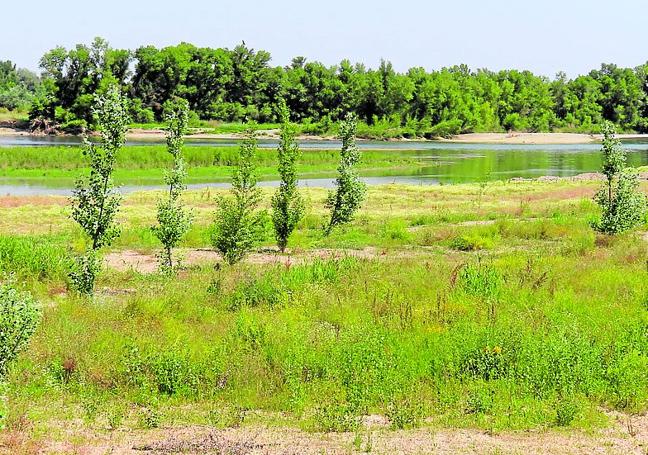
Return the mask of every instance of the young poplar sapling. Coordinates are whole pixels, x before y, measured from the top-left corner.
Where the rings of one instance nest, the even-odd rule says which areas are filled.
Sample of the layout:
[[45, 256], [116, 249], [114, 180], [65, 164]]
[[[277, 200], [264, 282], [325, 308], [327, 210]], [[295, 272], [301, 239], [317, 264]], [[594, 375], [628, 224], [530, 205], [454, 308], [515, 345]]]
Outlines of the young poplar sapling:
[[121, 196], [114, 187], [112, 177], [118, 152], [124, 144], [127, 129], [130, 122], [126, 98], [122, 95], [118, 86], [112, 85], [107, 90], [105, 94], [96, 96], [93, 111], [101, 137], [101, 144], [96, 144], [85, 138], [83, 148], [83, 155], [90, 160], [90, 176], [80, 178], [76, 181], [71, 201], [72, 209], [72, 217], [80, 226], [89, 242], [84, 253], [76, 258], [75, 264], [70, 274], [71, 284], [80, 294], [93, 295], [96, 278], [101, 268], [100, 249], [111, 244], [120, 233], [120, 229], [115, 220], [120, 206]]
[[157, 207], [157, 225], [152, 227], [152, 231], [162, 244], [163, 248], [159, 255], [159, 267], [162, 272], [173, 272], [180, 263], [177, 259], [174, 264], [173, 250], [187, 233], [191, 225], [193, 217], [189, 210], [185, 208], [180, 199], [183, 192], [186, 188], [185, 182], [187, 175], [186, 166], [182, 154], [182, 148], [184, 144], [184, 136], [187, 132], [189, 108], [188, 102], [184, 98], [166, 103], [165, 108], [167, 124], [166, 136], [167, 150], [172, 157], [172, 168], [165, 173], [165, 182], [168, 186], [168, 193], [166, 198], [159, 201]]
[[338, 176], [335, 182], [335, 189], [329, 192], [325, 206], [330, 209], [330, 218], [328, 223], [325, 227], [325, 234], [329, 235], [335, 227], [352, 221], [357, 211], [361, 206], [366, 194], [366, 184], [360, 180], [356, 167], [361, 157], [361, 153], [356, 144], [356, 138], [357, 118], [352, 114], [348, 114], [340, 124], [340, 137], [342, 144], [338, 169]]

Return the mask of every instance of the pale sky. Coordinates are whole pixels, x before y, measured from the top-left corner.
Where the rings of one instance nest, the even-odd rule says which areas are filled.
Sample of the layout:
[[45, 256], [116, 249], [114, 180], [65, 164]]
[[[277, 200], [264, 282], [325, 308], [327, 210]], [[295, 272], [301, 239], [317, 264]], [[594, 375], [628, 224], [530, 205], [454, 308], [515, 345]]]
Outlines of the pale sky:
[[106, 38], [113, 47], [134, 49], [142, 45], [164, 46], [186, 41], [200, 46], [232, 47], [244, 40], [249, 47], [271, 51], [274, 65], [287, 65], [294, 56], [302, 55], [329, 65], [338, 63], [344, 58], [375, 68], [382, 57], [392, 62], [397, 70], [403, 71], [412, 66], [421, 66], [429, 70], [464, 63], [474, 69], [486, 67], [495, 70], [508, 68], [525, 69], [549, 76], [562, 69], [570, 76], [585, 73], [604, 62], [633, 67], [648, 61], [648, 0], [440, 0], [327, 0], [323, 1], [289, 0], [262, 1], [156, 0], [94, 0], [27, 1], [3, 0], [0, 5], [0, 60], [9, 59], [22, 66], [36, 71], [41, 54], [57, 45], [70, 47], [79, 42], [88, 43], [97, 35]]

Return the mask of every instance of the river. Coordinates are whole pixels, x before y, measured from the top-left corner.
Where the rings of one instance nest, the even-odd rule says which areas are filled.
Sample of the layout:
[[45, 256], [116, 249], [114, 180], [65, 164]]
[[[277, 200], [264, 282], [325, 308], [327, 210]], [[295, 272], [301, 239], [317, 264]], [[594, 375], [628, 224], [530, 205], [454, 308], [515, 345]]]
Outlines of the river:
[[[419, 165], [411, 168], [401, 169], [367, 170], [362, 172], [362, 179], [371, 185], [397, 183], [427, 185], [505, 180], [516, 177], [531, 178], [547, 175], [556, 176], [569, 176], [599, 170], [601, 162], [600, 144], [543, 145], [483, 144], [472, 144], [428, 141], [424, 142], [411, 141], [395, 142], [358, 141], [359, 148], [370, 150], [390, 150], [394, 153], [415, 157]], [[0, 195], [70, 195], [70, 188], [13, 179], [9, 181], [0, 179]], [[73, 137], [0, 136], [0, 146], [78, 145], [81, 139]], [[633, 166], [648, 165], [648, 141], [628, 141], [623, 144], [628, 153], [628, 163]], [[193, 139], [189, 138], [186, 143], [188, 147], [213, 146], [236, 146], [237, 140]], [[330, 187], [333, 183], [333, 168], [330, 174], [318, 178], [303, 178], [299, 181], [302, 186], [319, 187]], [[309, 149], [334, 149], [339, 147], [339, 142], [310, 140], [300, 143], [306, 154]], [[136, 182], [128, 182], [120, 187], [123, 193], [160, 188], [162, 185], [153, 185]], [[190, 183], [189, 187], [195, 189], [209, 187], [226, 187], [227, 183], [220, 179], [208, 182]], [[164, 143], [159, 140], [137, 140], [128, 142], [129, 145], [146, 145]], [[275, 148], [278, 142], [272, 140], [260, 140], [259, 145], [263, 148]], [[261, 181], [261, 186], [277, 186], [276, 180]]]

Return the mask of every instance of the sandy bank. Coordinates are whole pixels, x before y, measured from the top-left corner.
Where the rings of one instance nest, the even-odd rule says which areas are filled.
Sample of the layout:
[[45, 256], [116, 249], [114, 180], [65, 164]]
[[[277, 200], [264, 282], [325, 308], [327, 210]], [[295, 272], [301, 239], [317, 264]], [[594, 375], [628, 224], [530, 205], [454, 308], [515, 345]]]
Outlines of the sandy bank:
[[[481, 143], [504, 144], [535, 144], [539, 145], [562, 144], [580, 144], [598, 142], [602, 139], [601, 135], [570, 133], [472, 133], [458, 135], [448, 139], [440, 139], [445, 142], [466, 143]], [[621, 139], [641, 139], [648, 140], [648, 135], [636, 134], [621, 134], [617, 136]]]
[[[601, 135], [570, 133], [471, 133], [457, 135], [450, 138], [429, 141], [424, 139], [393, 139], [384, 142], [444, 142], [474, 144], [514, 144], [547, 145], [595, 143], [601, 141]], [[133, 140], [162, 140], [165, 136], [164, 130], [158, 129], [153, 130], [131, 129], [127, 134], [127, 138]], [[211, 139], [234, 140], [240, 139], [244, 136], [239, 133], [210, 133], [197, 131], [187, 137], [194, 139]], [[0, 136], [28, 136], [33, 135], [29, 131], [6, 127], [0, 127]], [[301, 135], [297, 137], [301, 141], [337, 141], [337, 138], [311, 135]], [[279, 130], [263, 130], [259, 132], [259, 139], [279, 139]], [[648, 140], [648, 134], [621, 134], [617, 136], [621, 139]]]

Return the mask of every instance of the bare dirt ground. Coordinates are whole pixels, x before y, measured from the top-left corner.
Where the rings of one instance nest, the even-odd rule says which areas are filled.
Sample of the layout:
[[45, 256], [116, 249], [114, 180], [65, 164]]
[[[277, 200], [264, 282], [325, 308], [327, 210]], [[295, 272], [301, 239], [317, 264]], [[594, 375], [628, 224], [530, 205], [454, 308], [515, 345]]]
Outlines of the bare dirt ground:
[[[317, 259], [337, 259], [349, 256], [358, 258], [367, 259], [387, 257], [388, 253], [384, 250], [378, 248], [368, 247], [360, 250], [348, 249], [319, 249], [304, 251], [295, 251], [290, 254], [280, 254], [277, 250], [269, 249], [259, 252], [252, 253], [245, 258], [246, 262], [254, 264], [273, 264], [287, 266], [300, 264]], [[109, 253], [105, 255], [104, 260], [107, 267], [120, 271], [134, 270], [140, 273], [154, 273], [158, 267], [158, 261], [155, 254], [149, 254], [131, 250], [124, 250]], [[215, 250], [200, 248], [202, 249], [178, 249], [175, 256], [179, 258], [184, 266], [194, 266], [208, 264], [216, 264], [222, 262], [222, 258]], [[389, 254], [391, 258], [406, 253], [398, 252]]]
[[33, 206], [50, 206], [54, 205], [59, 206], [64, 206], [68, 204], [68, 199], [63, 197], [49, 196], [18, 196], [6, 195], [4, 196], [0, 196], [0, 208], [13, 208], [32, 205]]
[[594, 142], [598, 139], [596, 136], [587, 134], [565, 133], [473, 133], [456, 135], [444, 141], [467, 143], [487, 143], [510, 144], [578, 144]]
[[390, 431], [384, 418], [370, 416], [366, 420], [364, 429], [356, 433], [323, 434], [306, 432], [290, 428], [249, 427], [219, 430], [204, 426], [123, 431], [83, 432], [78, 429], [78, 422], [62, 428], [63, 442], [45, 442], [31, 439], [24, 432], [0, 433], [0, 453], [59, 453], [93, 455], [98, 454], [228, 454], [235, 455], [252, 454], [275, 455], [372, 453], [377, 454], [566, 454], [629, 454], [645, 455], [648, 451], [648, 416], [629, 417], [618, 413], [609, 413], [613, 425], [606, 429], [589, 432], [574, 430], [548, 430], [494, 433], [465, 429], [442, 429], [424, 428], [413, 430]]

